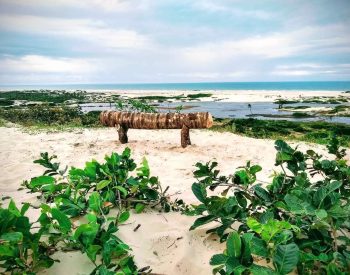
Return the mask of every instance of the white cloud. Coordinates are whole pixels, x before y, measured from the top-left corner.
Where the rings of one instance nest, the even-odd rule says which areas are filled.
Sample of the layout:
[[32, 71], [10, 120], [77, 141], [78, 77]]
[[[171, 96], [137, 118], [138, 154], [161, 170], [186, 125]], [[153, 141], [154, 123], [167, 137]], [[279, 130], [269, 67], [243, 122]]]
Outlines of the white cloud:
[[275, 33], [262, 36], [255, 36], [242, 39], [218, 41], [206, 43], [182, 49], [182, 54], [184, 58], [192, 62], [200, 64], [208, 64], [222, 62], [231, 62], [237, 59], [241, 60], [245, 57], [253, 58], [270, 59], [295, 56], [309, 56], [315, 54], [319, 54], [350, 53], [350, 36], [344, 36], [344, 26], [340, 25], [333, 25], [324, 27], [308, 27], [296, 31], [284, 33]]
[[100, 10], [106, 12], [124, 12], [132, 10], [143, 9], [147, 8], [148, 1], [144, 0], [56, 0], [52, 1], [48, 0], [0, 0], [0, 5], [10, 5], [22, 7], [26, 8], [30, 7], [35, 8], [50, 8], [48, 9], [57, 8], [72, 8], [94, 10]]
[[224, 13], [240, 17], [250, 17], [250, 18], [266, 20], [271, 18], [271, 14], [265, 11], [256, 9], [250, 10], [239, 8], [232, 1], [228, 3], [223, 3], [218, 1], [202, 0], [196, 0], [198, 1], [193, 1], [193, 3], [194, 7], [202, 11], [204, 11], [214, 13]]
[[55, 58], [37, 55], [27, 55], [22, 57], [6, 56], [0, 60], [0, 79], [1, 83], [44, 83], [57, 82], [68, 83], [77, 82], [79, 83], [89, 81], [90, 77], [97, 71], [93, 60], [88, 60], [76, 58]]
[[20, 57], [12, 57], [8, 56], [2, 59], [0, 65], [0, 71], [13, 71], [17, 72], [44, 73], [82, 73], [82, 74], [93, 71], [93, 67], [87, 60], [75, 58], [56, 58], [48, 57], [37, 55], [28, 55]]
[[0, 29], [7, 31], [24, 33], [29, 34], [47, 35], [56, 37], [67, 38], [88, 42], [87, 47], [96, 46], [107, 49], [135, 49], [148, 47], [151, 43], [147, 37], [132, 30], [110, 28], [104, 23], [105, 22], [87, 19], [77, 19], [55, 18], [43, 17], [39, 16], [21, 15], [10, 16], [8, 15], [2, 15], [0, 18]]
[[316, 75], [314, 76], [321, 75], [350, 75], [350, 64], [329, 64], [307, 63], [299, 63], [301, 64], [282, 65], [278, 65], [271, 73], [272, 75], [283, 76], [307, 76]]

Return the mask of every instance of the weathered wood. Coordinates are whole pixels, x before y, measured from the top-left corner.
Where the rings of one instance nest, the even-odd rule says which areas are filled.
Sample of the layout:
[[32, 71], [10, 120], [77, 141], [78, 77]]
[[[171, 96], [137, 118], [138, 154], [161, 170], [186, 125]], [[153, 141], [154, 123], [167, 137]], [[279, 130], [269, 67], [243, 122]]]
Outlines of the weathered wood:
[[129, 128], [138, 129], [181, 129], [184, 124], [193, 129], [198, 128], [209, 128], [213, 125], [213, 120], [211, 114], [207, 112], [189, 113], [185, 114], [175, 113], [143, 113], [127, 112], [109, 111], [105, 111], [101, 113], [100, 118], [101, 123], [106, 126], [114, 127], [117, 125], [124, 125]]
[[187, 145], [191, 145], [190, 137], [190, 133], [189, 132], [190, 128], [185, 125], [184, 124], [181, 130], [181, 145], [184, 149], [185, 147], [186, 149]]
[[126, 126], [122, 124], [123, 125], [119, 125], [118, 133], [119, 137], [119, 141], [123, 144], [127, 143], [128, 141], [127, 130], [128, 132], [128, 127], [126, 127]]
[[184, 148], [191, 144], [190, 137], [190, 128], [211, 128], [213, 121], [211, 114], [207, 112], [189, 113], [185, 114], [173, 113], [138, 113], [128, 112], [106, 111], [100, 113], [100, 121], [103, 125], [113, 127], [119, 127], [118, 132], [120, 142], [124, 144], [128, 142], [127, 132], [129, 128], [140, 129], [181, 129], [181, 146]]

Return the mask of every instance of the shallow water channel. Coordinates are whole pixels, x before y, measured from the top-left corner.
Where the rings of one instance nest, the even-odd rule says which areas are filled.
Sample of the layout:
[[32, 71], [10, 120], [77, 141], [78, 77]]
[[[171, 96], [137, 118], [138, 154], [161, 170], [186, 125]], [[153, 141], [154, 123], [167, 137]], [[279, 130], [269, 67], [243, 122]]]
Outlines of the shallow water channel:
[[[159, 112], [175, 112], [174, 108], [181, 105], [185, 108], [181, 111], [182, 113], [195, 112], [210, 112], [214, 117], [221, 118], [246, 118], [253, 117], [257, 119], [283, 120], [294, 121], [322, 121], [343, 123], [350, 124], [350, 117], [330, 117], [326, 116], [304, 117], [300, 118], [290, 117], [294, 111], [284, 111], [278, 110], [278, 105], [272, 102], [256, 102], [252, 103], [246, 102], [229, 102], [213, 101], [207, 102], [194, 101], [190, 102], [167, 102], [157, 103], [155, 107], [160, 107]], [[116, 109], [113, 103], [88, 103], [79, 105], [83, 112], [109, 110], [114, 110]], [[284, 108], [288, 106], [296, 107], [299, 106], [322, 107], [334, 107], [339, 104], [300, 103], [295, 104], [287, 104], [283, 106]], [[307, 109], [302, 111], [303, 112], [307, 113]], [[247, 107], [250, 103], [251, 108]], [[341, 104], [345, 106], [349, 104]]]

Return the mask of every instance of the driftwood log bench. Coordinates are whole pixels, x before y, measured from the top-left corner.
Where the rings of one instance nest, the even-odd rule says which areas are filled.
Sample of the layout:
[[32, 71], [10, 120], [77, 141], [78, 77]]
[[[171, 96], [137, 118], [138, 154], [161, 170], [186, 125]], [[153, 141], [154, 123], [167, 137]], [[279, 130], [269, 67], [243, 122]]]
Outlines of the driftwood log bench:
[[184, 148], [191, 144], [189, 130], [191, 129], [210, 128], [213, 124], [213, 120], [211, 114], [207, 112], [202, 112], [182, 114], [178, 113], [152, 113], [108, 111], [103, 111], [100, 115], [100, 121], [104, 126], [115, 127], [119, 127], [118, 129], [119, 141], [124, 144], [128, 142], [128, 137], [127, 135], [128, 129], [181, 129], [181, 146]]

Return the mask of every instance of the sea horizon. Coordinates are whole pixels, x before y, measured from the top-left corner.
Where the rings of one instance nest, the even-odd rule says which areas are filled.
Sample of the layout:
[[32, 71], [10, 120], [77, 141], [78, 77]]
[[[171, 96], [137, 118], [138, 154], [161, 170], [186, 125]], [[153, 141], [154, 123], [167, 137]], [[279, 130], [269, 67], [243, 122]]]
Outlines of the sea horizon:
[[60, 90], [139, 90], [186, 90], [195, 91], [218, 90], [239, 90], [286, 91], [350, 91], [350, 81], [281, 81], [279, 82], [195, 82], [173, 83], [136, 83], [118, 84], [106, 83], [94, 84], [90, 83], [72, 84], [23, 84], [19, 85], [15, 84], [5, 85], [0, 85], [0, 90], [30, 90], [37, 89]]

